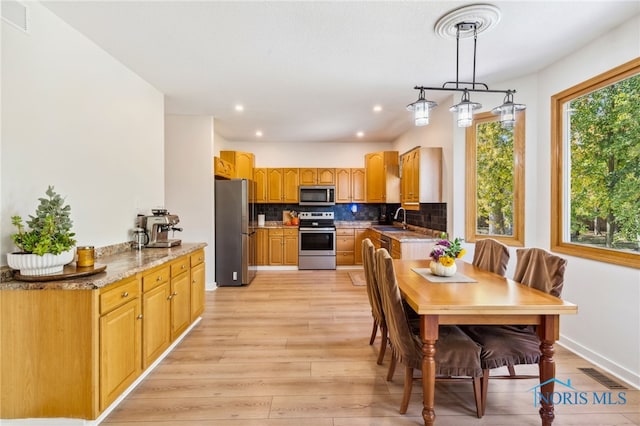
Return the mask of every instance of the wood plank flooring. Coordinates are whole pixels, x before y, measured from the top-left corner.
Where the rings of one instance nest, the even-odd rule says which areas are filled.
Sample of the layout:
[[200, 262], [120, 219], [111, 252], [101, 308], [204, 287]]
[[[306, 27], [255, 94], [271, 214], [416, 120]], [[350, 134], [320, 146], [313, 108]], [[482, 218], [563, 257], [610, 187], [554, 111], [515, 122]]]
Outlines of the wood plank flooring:
[[[375, 363], [379, 336], [374, 347], [368, 345], [372, 321], [365, 287], [352, 285], [346, 270], [332, 271], [259, 271], [251, 286], [239, 288], [220, 288], [207, 294], [204, 318], [182, 342], [102, 423], [109, 426], [384, 426], [422, 425], [421, 386], [416, 380], [407, 415], [398, 414], [403, 384], [403, 368], [398, 368], [392, 382], [385, 381], [389, 360], [389, 352], [381, 366]], [[487, 412], [482, 419], [476, 419], [471, 383], [437, 383], [436, 410], [438, 425], [540, 425], [531, 389], [538, 384], [538, 380], [496, 380], [490, 380]], [[640, 425], [640, 392], [631, 388], [626, 391], [626, 405], [557, 405], [555, 425]], [[594, 367], [589, 363], [556, 345], [557, 377], [562, 380], [571, 379], [572, 386], [581, 391], [607, 392], [606, 388], [580, 371], [578, 367]], [[537, 366], [517, 366], [517, 372], [536, 374]]]

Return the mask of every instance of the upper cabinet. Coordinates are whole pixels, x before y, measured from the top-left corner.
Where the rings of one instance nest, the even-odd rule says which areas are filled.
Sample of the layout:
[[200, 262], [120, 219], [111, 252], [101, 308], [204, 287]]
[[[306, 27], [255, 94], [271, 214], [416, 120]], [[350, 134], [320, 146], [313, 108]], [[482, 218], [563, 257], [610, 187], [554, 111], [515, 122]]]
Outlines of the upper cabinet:
[[420, 203], [437, 203], [442, 201], [442, 148], [436, 147], [430, 147], [428, 148], [417, 148], [404, 154], [401, 158], [401, 199], [402, 207], [409, 210], [418, 210]]
[[298, 203], [298, 195], [299, 177], [297, 168], [268, 168], [266, 173], [267, 179], [267, 203]]
[[255, 199], [256, 203], [268, 203], [268, 168], [254, 168], [253, 177], [254, 182], [255, 180]]
[[350, 203], [355, 202], [362, 203], [366, 202], [365, 185], [365, 168], [339, 168], [335, 169], [336, 185], [336, 203]]
[[400, 203], [400, 197], [399, 160], [398, 151], [385, 151], [381, 152], [370, 153], [365, 155], [366, 181], [366, 202], [371, 203]]
[[223, 160], [216, 156], [213, 161], [214, 175], [217, 178], [229, 179], [233, 178], [235, 173], [233, 165], [227, 161]]
[[299, 168], [299, 185], [336, 185], [336, 169], [332, 168]]
[[220, 151], [220, 158], [232, 164], [234, 168], [235, 172], [233, 177], [236, 178], [249, 179], [253, 179], [253, 171], [255, 164], [255, 158], [253, 153], [234, 151]]

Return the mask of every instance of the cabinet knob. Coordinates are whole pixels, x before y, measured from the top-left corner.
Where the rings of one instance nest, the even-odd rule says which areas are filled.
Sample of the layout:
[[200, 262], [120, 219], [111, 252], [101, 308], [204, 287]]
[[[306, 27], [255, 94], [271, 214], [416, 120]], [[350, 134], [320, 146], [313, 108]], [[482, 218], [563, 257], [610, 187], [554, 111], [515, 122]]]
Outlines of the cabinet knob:
[[121, 296], [124, 298], [128, 297], [129, 295], [129, 293], [125, 291]]
[[170, 294], [167, 298], [167, 300], [171, 300], [173, 298], [173, 294]]
[[191, 281], [193, 282], [191, 283], [196, 284], [197, 280], [196, 281], [195, 279]]
[[162, 280], [162, 276], [160, 274], [156, 279], [156, 281], [161, 281]]
[[143, 316], [144, 315], [140, 314], [135, 318], [139, 320], [143, 318]]
[[181, 269], [185, 269], [186, 267], [187, 266], [183, 264], [182, 266], [181, 264]]

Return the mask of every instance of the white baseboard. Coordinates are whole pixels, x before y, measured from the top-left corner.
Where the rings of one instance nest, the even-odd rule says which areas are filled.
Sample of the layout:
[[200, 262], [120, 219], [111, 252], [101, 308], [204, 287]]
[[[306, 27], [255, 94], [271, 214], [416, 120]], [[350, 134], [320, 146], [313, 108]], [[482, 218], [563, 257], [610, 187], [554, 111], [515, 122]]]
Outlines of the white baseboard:
[[0, 419], [0, 425], [5, 426], [98, 426], [136, 387], [143, 380], [153, 371], [156, 367], [181, 341], [192, 329], [196, 325], [201, 321], [201, 317], [198, 317], [156, 360], [138, 377], [136, 381], [129, 386], [108, 408], [104, 410], [98, 418], [94, 420], [77, 419], [67, 418], [40, 418], [18, 419]]
[[565, 336], [561, 335], [560, 340], [556, 343], [576, 354], [597, 366], [619, 379], [623, 381], [630, 386], [640, 390], [640, 372], [628, 370], [609, 359], [595, 352], [573, 340]]

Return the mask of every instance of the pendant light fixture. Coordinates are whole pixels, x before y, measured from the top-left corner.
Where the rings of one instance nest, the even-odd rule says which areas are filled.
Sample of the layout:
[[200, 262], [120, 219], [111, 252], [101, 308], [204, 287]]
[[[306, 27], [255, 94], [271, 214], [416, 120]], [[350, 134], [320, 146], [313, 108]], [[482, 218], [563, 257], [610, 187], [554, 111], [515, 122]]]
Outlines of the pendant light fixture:
[[[491, 90], [486, 83], [476, 82], [477, 37], [479, 33], [495, 26], [500, 18], [500, 12], [498, 8], [492, 5], [481, 4], [468, 6], [452, 11], [439, 19], [435, 27], [436, 33], [445, 37], [452, 37], [455, 33], [456, 45], [456, 80], [446, 82], [440, 87], [415, 86], [414, 89], [419, 90], [419, 99], [406, 107], [414, 113], [414, 121], [416, 126], [423, 126], [429, 124], [429, 110], [438, 105], [434, 102], [425, 99], [425, 91], [432, 90], [462, 92], [461, 102], [449, 108], [449, 112], [457, 113], [456, 120], [459, 127], [469, 127], [473, 122], [473, 112], [483, 106], [481, 104], [470, 100], [470, 92], [489, 93], [502, 93], [506, 95], [502, 105], [492, 109], [493, 114], [499, 114], [502, 125], [506, 128], [513, 127], [516, 117], [516, 112], [527, 108], [522, 104], [514, 104], [513, 95], [516, 91], [511, 89], [507, 90]], [[473, 36], [473, 76], [471, 82], [459, 80], [459, 51], [460, 39]]]

